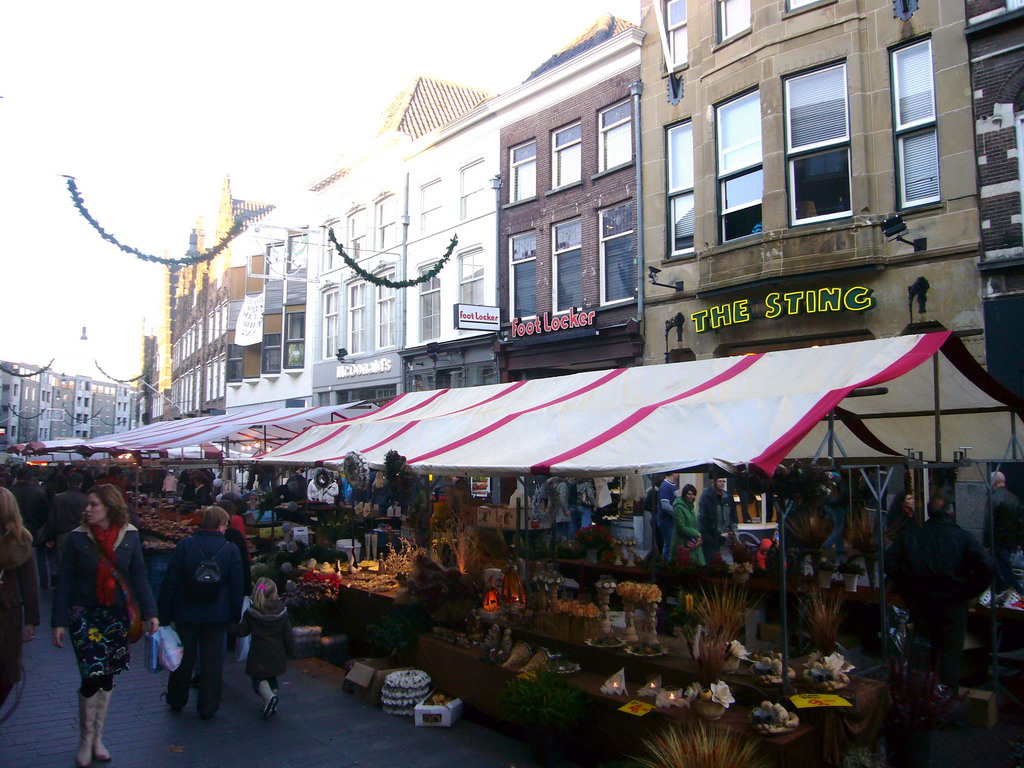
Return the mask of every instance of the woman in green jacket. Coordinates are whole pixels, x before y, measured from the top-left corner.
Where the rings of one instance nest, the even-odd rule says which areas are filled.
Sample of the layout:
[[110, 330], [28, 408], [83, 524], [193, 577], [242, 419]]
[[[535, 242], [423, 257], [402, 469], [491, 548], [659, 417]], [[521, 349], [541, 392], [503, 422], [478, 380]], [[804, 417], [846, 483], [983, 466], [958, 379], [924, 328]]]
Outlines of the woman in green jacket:
[[690, 564], [704, 567], [706, 563], [701, 545], [701, 539], [695, 506], [695, 500], [697, 495], [696, 488], [691, 484], [686, 484], [673, 504], [674, 534], [671, 552], [675, 555], [677, 547], [684, 546], [690, 550]]

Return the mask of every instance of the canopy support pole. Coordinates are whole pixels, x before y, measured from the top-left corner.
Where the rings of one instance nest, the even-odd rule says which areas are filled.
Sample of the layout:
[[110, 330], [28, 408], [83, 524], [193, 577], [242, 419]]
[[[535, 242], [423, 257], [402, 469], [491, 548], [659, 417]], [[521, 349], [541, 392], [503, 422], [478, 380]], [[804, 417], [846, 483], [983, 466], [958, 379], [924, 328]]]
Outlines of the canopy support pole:
[[783, 698], [789, 697], [790, 687], [788, 675], [789, 661], [788, 601], [788, 592], [786, 542], [786, 519], [792, 505], [792, 501], [788, 499], [784, 505], [780, 505], [777, 497], [772, 501], [777, 508], [779, 538], [780, 610], [781, 615], [780, 626], [782, 638], [782, 694]]
[[879, 595], [881, 655], [883, 668], [888, 668], [888, 627], [887, 604], [885, 588], [885, 569], [884, 565], [885, 543], [885, 517], [883, 499], [892, 476], [893, 467], [887, 467], [883, 482], [882, 475], [882, 466], [875, 465], [875, 478], [869, 478], [865, 468], [861, 468], [862, 477], [874, 496], [877, 506], [877, 514], [875, 522], [875, 534], [878, 550], [878, 556], [876, 560], [876, 586]]
[[1024, 449], [1017, 437], [1016, 422], [1016, 413], [1012, 410], [1009, 412], [1011, 433], [1010, 441], [1004, 454], [1004, 458], [1008, 458], [1015, 461], [1020, 460], [1021, 456], [1018, 453], [1024, 454]]
[[942, 462], [941, 408], [940, 403], [939, 362], [939, 355], [932, 355], [933, 380], [934, 400], [934, 421], [935, 443], [935, 462]]
[[828, 458], [830, 462], [834, 460], [834, 448], [837, 447], [844, 458], [847, 458], [847, 454], [834, 430], [834, 411], [830, 411], [828, 416], [827, 425], [827, 432], [814, 455], [813, 460], [820, 458], [824, 449], [828, 444]]

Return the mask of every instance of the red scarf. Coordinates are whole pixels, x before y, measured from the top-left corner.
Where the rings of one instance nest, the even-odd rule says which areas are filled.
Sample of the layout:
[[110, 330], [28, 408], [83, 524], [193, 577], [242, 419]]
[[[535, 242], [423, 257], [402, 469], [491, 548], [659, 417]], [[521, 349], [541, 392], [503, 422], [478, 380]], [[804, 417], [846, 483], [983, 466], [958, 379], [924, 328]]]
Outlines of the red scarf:
[[98, 603], [107, 607], [113, 604], [116, 585], [114, 574], [114, 543], [120, 531], [120, 527], [110, 526], [105, 530], [97, 526], [90, 525], [90, 529], [105, 557], [99, 559], [96, 578], [96, 594]]

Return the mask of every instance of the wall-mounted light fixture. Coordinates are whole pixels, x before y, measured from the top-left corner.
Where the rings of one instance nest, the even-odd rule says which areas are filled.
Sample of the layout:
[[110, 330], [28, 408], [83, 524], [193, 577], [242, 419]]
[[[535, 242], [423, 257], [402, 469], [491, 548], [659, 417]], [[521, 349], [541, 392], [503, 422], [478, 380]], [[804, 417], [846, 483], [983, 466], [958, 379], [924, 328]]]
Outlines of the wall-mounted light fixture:
[[918, 305], [918, 313], [923, 315], [926, 311], [927, 294], [930, 287], [929, 281], [924, 277], [920, 275], [912, 284], [907, 287], [908, 293], [908, 308], [910, 316], [910, 323], [913, 324], [913, 304], [916, 297]]
[[673, 288], [677, 293], [684, 289], [684, 281], [677, 281], [673, 284], [662, 283], [657, 280], [658, 276], [662, 270], [653, 266], [648, 266], [648, 279], [651, 285], [669, 288]]
[[348, 354], [348, 350], [345, 348], [338, 348], [336, 355], [338, 362], [345, 362], [345, 358], [346, 358]]
[[883, 235], [888, 239], [892, 240], [896, 240], [912, 246], [915, 252], [921, 252], [927, 250], [927, 238], [917, 238], [912, 241], [903, 237], [902, 234], [907, 231], [907, 226], [900, 215], [895, 215], [882, 222], [881, 226]]
[[674, 328], [676, 331], [678, 344], [682, 342], [683, 327], [685, 322], [685, 317], [681, 312], [677, 312], [673, 318], [665, 321], [665, 363], [668, 363], [670, 359], [668, 340], [669, 332]]

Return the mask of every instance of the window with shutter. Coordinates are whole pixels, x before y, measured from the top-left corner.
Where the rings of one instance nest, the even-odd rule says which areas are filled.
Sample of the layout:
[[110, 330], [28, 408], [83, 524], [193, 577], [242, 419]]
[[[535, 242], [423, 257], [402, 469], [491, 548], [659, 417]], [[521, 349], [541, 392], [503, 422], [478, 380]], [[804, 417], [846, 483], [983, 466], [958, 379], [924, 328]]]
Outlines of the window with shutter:
[[552, 188], [557, 188], [578, 182], [581, 178], [581, 124], [577, 123], [552, 133]]
[[536, 142], [530, 142], [521, 146], [511, 149], [510, 165], [512, 180], [510, 195], [510, 202], [516, 202], [536, 196]]
[[631, 114], [631, 106], [629, 102], [624, 102], [600, 113], [599, 118], [599, 172], [630, 162], [632, 158]]
[[931, 40], [924, 40], [892, 51], [893, 120], [898, 162], [898, 195], [901, 208], [931, 203], [941, 199], [939, 168], [939, 152], [937, 130]]
[[601, 304], [630, 300], [635, 297], [636, 277], [634, 238], [633, 203], [628, 203], [602, 211], [600, 215], [601, 297]]
[[536, 261], [537, 237], [534, 231], [513, 236], [510, 243], [511, 261], [510, 275], [511, 279], [511, 316], [523, 318], [536, 316]]
[[556, 225], [553, 232], [554, 246], [554, 283], [555, 287], [554, 312], [567, 311], [571, 308], [579, 308], [583, 306], [582, 280], [581, 221], [575, 221]]
[[791, 223], [810, 223], [852, 215], [850, 167], [850, 138], [846, 73], [846, 64], [835, 66], [788, 78], [785, 82], [787, 139]]

